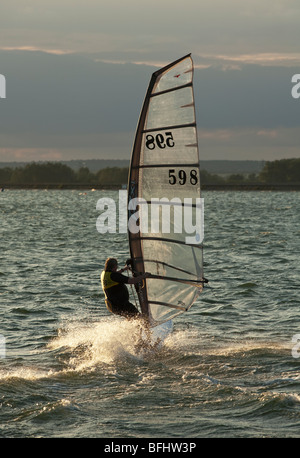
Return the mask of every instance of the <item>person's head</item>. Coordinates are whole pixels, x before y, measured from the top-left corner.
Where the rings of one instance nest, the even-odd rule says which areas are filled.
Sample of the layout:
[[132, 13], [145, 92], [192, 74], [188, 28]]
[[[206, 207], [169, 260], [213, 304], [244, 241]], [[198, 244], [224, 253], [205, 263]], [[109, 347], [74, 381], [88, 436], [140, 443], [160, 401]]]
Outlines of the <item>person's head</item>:
[[116, 259], [114, 258], [107, 258], [104, 269], [105, 271], [109, 271], [111, 272], [116, 270], [117, 269], [118, 263]]

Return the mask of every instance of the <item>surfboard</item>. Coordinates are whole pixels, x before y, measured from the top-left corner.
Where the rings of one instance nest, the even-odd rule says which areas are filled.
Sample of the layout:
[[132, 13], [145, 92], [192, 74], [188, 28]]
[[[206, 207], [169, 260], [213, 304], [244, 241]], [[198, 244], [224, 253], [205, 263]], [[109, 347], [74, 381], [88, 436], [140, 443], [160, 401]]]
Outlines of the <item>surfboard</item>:
[[151, 345], [156, 345], [163, 344], [164, 342], [171, 333], [173, 329], [173, 324], [172, 319], [168, 321], [154, 327], [150, 328], [151, 338]]
[[139, 350], [157, 350], [161, 348], [164, 344], [166, 340], [170, 335], [173, 329], [173, 324], [172, 319], [168, 321], [163, 323], [159, 325], [152, 327], [141, 327], [141, 332], [139, 337], [137, 341], [136, 348]]

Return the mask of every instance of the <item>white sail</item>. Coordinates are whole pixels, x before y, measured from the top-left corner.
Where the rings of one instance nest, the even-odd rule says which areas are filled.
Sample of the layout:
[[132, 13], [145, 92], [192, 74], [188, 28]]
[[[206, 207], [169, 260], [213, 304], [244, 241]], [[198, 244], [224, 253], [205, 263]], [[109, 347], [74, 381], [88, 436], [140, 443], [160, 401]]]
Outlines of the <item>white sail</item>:
[[[191, 219], [190, 227], [198, 216], [196, 204], [200, 205], [200, 179], [198, 147], [193, 90], [193, 64], [190, 54], [153, 73], [141, 113], [131, 159], [128, 188], [128, 200], [140, 198], [139, 213], [139, 227], [144, 230], [136, 232], [128, 230], [130, 250], [136, 272], [151, 272], [151, 277], [146, 279], [143, 285], [136, 288], [143, 313], [151, 325], [162, 323], [189, 309], [202, 290], [204, 281], [203, 274], [203, 266], [201, 237], [198, 231], [191, 238], [190, 229], [186, 221], [188, 215]], [[133, 217], [133, 211], [129, 211], [129, 219]]]

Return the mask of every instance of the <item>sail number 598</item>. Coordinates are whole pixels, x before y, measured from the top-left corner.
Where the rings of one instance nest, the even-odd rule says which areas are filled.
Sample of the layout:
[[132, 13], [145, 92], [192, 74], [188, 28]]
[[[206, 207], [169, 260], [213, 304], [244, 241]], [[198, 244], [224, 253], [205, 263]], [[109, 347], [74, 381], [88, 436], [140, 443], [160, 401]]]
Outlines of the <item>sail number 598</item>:
[[175, 169], [169, 169], [169, 184], [174, 185], [177, 183], [181, 185], [185, 185], [188, 181], [190, 184], [195, 185], [198, 183], [198, 179], [197, 170], [194, 169], [190, 170], [189, 176], [185, 170], [181, 169], [176, 173]]
[[154, 136], [150, 134], [146, 135], [146, 140], [145, 144], [148, 149], [153, 150], [157, 147], [161, 149], [163, 149], [167, 147], [174, 147], [175, 143], [174, 141], [172, 132], [165, 132], [163, 136], [163, 134], [158, 134]]

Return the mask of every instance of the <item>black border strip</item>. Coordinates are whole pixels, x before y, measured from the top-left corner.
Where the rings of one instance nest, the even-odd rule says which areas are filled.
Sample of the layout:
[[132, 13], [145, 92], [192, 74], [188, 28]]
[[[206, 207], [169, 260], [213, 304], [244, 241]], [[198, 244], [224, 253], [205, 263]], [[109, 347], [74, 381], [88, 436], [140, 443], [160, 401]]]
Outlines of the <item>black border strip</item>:
[[137, 205], [141, 205], [145, 204], [150, 205], [167, 205], [180, 207], [180, 206], [184, 208], [187, 207], [193, 208], [197, 208], [200, 207], [196, 204], [192, 204], [179, 202], [175, 202], [167, 201], [169, 202], [159, 201], [140, 201], [142, 202], [138, 202]]
[[160, 127], [148, 129], [143, 129], [141, 132], [142, 134], [150, 132], [153, 132], [165, 130], [172, 130], [181, 128], [192, 127], [196, 127], [196, 122], [192, 122], [194, 123], [189, 123], [185, 124], [175, 125]]
[[184, 164], [153, 164], [133, 166], [132, 169], [149, 168], [158, 168], [169, 167], [167, 168], [176, 167], [197, 167], [200, 171], [199, 164], [200, 163], [186, 163]]
[[188, 309], [185, 307], [175, 305], [163, 302], [157, 301], [148, 301], [149, 304], [165, 306], [171, 308], [180, 310], [185, 311]]
[[181, 283], [183, 283], [192, 286], [197, 287], [204, 286], [202, 285], [206, 282], [203, 280], [194, 280], [184, 279], [173, 277], [163, 276], [152, 274], [148, 277], [149, 281], [151, 279], [156, 279], [170, 281]]
[[178, 86], [155, 93], [152, 93], [150, 96], [150, 98], [155, 97], [159, 95], [161, 95], [178, 90], [190, 87], [192, 88], [193, 86], [192, 82], [179, 86]]
[[196, 248], [203, 248], [203, 245], [201, 244], [188, 244], [183, 241], [178, 240], [174, 239], [170, 239], [161, 237], [140, 236], [137, 236], [136, 239], [143, 240], [157, 240], [171, 243], [180, 244], [191, 247]]
[[[191, 272], [184, 269], [182, 269], [176, 266], [174, 266], [165, 262], [157, 260], [147, 259], [143, 258], [144, 263], [151, 263], [160, 264], [164, 266], [168, 267], [174, 270], [176, 270], [180, 272], [182, 272], [186, 274], [196, 276], [196, 274]], [[136, 259], [137, 261], [139, 260], [137, 259]]]

